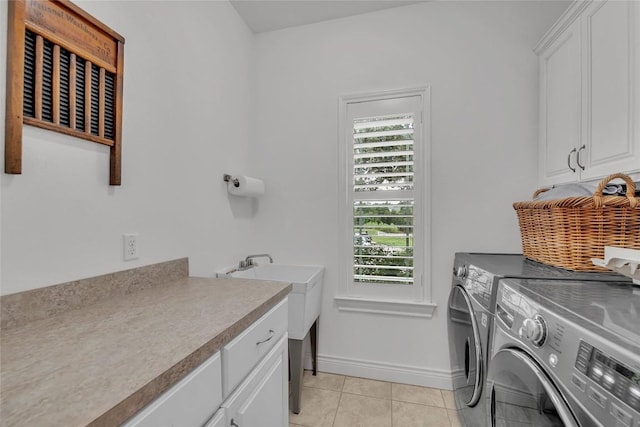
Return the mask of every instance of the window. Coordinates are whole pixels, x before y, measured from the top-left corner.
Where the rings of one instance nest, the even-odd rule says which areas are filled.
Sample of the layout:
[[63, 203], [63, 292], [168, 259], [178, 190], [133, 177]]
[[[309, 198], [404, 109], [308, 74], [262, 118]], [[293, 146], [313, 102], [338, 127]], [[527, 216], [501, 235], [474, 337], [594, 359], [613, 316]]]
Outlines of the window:
[[427, 251], [429, 239], [428, 219], [429, 181], [428, 158], [429, 148], [427, 135], [428, 89], [417, 89], [362, 96], [340, 98], [340, 134], [339, 138], [341, 169], [340, 183], [341, 255], [341, 281], [340, 294], [336, 299], [340, 309], [347, 310], [380, 312], [429, 317], [435, 307], [430, 303], [425, 281], [429, 255]]

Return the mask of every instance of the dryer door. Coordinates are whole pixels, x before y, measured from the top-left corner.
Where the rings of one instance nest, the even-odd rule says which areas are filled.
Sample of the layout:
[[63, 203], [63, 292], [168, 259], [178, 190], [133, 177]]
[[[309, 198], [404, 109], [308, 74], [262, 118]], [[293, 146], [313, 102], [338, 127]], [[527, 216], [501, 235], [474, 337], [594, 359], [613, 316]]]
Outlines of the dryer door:
[[511, 348], [507, 348], [499, 351], [490, 361], [487, 379], [487, 386], [490, 391], [487, 395], [489, 408], [490, 426], [512, 426], [516, 425], [539, 426], [557, 426], [578, 427], [578, 423], [563, 397], [547, 375], [534, 360], [521, 350]]
[[459, 409], [469, 406], [475, 406], [479, 401], [482, 388], [482, 350], [480, 333], [470, 297], [464, 287], [457, 285], [451, 289], [449, 301], [449, 331], [450, 353], [456, 402]]

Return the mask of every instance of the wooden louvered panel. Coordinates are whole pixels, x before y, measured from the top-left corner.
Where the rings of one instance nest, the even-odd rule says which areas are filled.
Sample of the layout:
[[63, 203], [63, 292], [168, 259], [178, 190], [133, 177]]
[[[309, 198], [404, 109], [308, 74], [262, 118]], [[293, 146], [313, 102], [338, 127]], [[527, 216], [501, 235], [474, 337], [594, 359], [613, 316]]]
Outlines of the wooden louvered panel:
[[43, 38], [40, 36], [36, 36], [35, 73], [35, 118], [42, 121], [43, 85], [43, 72], [44, 42]]
[[[66, 127], [70, 127], [69, 108], [70, 110], [70, 88], [69, 84], [70, 80], [70, 54], [65, 48], [60, 48], [59, 61], [59, 97], [58, 101], [59, 109], [59, 125]], [[56, 104], [55, 100], [53, 104]]]
[[53, 49], [54, 45], [46, 39], [44, 41], [42, 67], [43, 67], [42, 84], [42, 120], [51, 123], [53, 122]]
[[84, 110], [85, 124], [85, 133], [90, 135], [91, 131], [91, 104], [92, 100], [91, 77], [91, 68], [92, 64], [88, 61], [85, 62], [84, 77], [84, 82], [85, 86], [84, 90], [85, 96]]
[[115, 99], [115, 75], [100, 67], [75, 55], [28, 30], [26, 34], [24, 100], [23, 113], [26, 118], [32, 118], [100, 138], [97, 142], [110, 146], [115, 134], [114, 125]]
[[85, 119], [84, 115], [85, 107], [85, 61], [81, 58], [78, 57], [76, 61], [76, 82], [75, 86], [76, 90], [76, 124], [75, 129], [82, 132], [85, 128]]
[[76, 55], [72, 53], [70, 54], [69, 73], [69, 126], [73, 129], [77, 129], [76, 120], [76, 80], [77, 76], [76, 72], [77, 68], [76, 63]]
[[91, 97], [90, 110], [91, 122], [90, 131], [92, 135], [99, 136], [99, 113], [100, 107], [99, 103], [100, 101], [99, 93], [100, 75], [100, 68], [92, 64], [91, 67], [91, 84], [90, 88], [91, 92]]
[[52, 82], [52, 120], [54, 124], [59, 125], [60, 123], [60, 47], [57, 45], [53, 45], [53, 59]]
[[36, 36], [34, 33], [28, 32], [25, 41], [25, 54], [24, 77], [24, 105], [23, 109], [26, 116], [35, 117], [35, 81], [36, 71], [35, 67], [36, 61], [35, 62], [36, 52]]
[[115, 85], [114, 87], [115, 80], [115, 76], [111, 73], [105, 72], [105, 101], [104, 105], [105, 109], [104, 115], [105, 127], [105, 134], [104, 136], [108, 139], [114, 139], [115, 132], [114, 131], [115, 122], [114, 118], [115, 108]]
[[98, 105], [99, 109], [98, 132], [98, 136], [104, 137], [105, 133], [105, 128], [104, 130], [105, 123], [104, 116], [105, 110], [104, 106], [105, 102], [105, 71], [103, 67], [99, 71], [99, 100]]
[[5, 173], [21, 174], [21, 127], [23, 123], [67, 134], [111, 146], [110, 185], [120, 185], [121, 126], [123, 59], [124, 39], [116, 33], [70, 2], [63, 0], [43, 0], [36, 2], [16, 0], [10, 2], [8, 53], [12, 67], [8, 74], [7, 85], [7, 124], [5, 128]]

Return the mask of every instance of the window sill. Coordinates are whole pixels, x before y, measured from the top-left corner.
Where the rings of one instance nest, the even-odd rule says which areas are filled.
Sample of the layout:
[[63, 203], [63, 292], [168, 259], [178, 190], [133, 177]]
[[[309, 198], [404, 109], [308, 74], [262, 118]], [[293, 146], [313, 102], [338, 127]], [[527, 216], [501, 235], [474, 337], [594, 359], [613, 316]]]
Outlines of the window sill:
[[334, 299], [340, 311], [370, 313], [411, 317], [432, 318], [436, 308], [437, 304], [429, 302], [416, 302], [392, 300], [378, 300], [366, 298], [360, 298], [339, 296]]

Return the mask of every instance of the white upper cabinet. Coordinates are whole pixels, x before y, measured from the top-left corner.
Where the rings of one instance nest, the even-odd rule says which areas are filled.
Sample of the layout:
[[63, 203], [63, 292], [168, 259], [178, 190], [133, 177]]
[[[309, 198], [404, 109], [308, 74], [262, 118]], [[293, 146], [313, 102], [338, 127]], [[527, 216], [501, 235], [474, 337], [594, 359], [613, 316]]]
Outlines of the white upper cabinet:
[[543, 169], [545, 182], [566, 182], [578, 180], [577, 167], [575, 163], [576, 155], [581, 139], [581, 73], [580, 60], [581, 42], [579, 21], [570, 26], [540, 55], [541, 97], [541, 134], [539, 156], [539, 162]]
[[566, 182], [597, 180], [611, 173], [624, 172], [640, 179], [640, 33], [640, 3], [632, 1], [580, 1], [572, 4], [535, 48], [540, 60], [540, 117], [539, 184], [543, 186]]
[[583, 179], [600, 178], [614, 172], [629, 172], [640, 169], [640, 145], [638, 97], [634, 87], [640, 84], [640, 69], [637, 64], [640, 49], [637, 13], [640, 9], [635, 1], [608, 1], [606, 2], [594, 2], [587, 7], [582, 16], [582, 26], [584, 45], [589, 48], [584, 50], [583, 65], [585, 72], [583, 76], [583, 142], [586, 146], [585, 154], [581, 160], [584, 164]]

